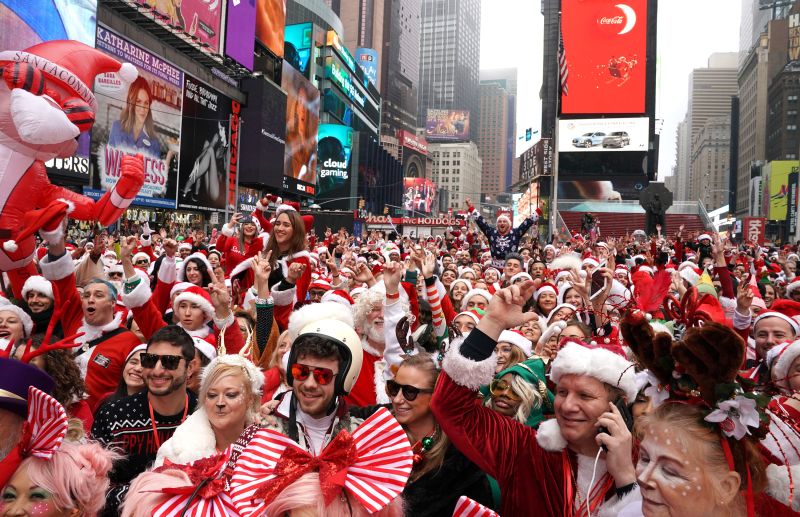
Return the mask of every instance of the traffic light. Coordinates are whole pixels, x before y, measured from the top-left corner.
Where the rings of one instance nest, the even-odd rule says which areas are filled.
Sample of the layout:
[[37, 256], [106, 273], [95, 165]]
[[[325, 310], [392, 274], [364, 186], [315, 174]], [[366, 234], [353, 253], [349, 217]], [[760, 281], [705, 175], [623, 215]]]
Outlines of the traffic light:
[[384, 215], [388, 215], [389, 213], [389, 208], [386, 204], [384, 207], [383, 213]]
[[358, 202], [359, 209], [364, 209], [365, 207], [365, 201], [362, 197], [360, 200], [359, 198], [359, 204]]

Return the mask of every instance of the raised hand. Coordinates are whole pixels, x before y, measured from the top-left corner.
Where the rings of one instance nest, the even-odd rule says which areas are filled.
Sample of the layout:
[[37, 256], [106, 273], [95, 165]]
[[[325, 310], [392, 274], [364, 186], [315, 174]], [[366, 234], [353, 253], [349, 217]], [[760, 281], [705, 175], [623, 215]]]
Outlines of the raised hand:
[[522, 308], [534, 293], [535, 285], [534, 281], [524, 281], [496, 292], [489, 304], [484, 317], [477, 328], [496, 341], [502, 331], [519, 326], [527, 322], [538, 318], [535, 312], [523, 312]]
[[293, 263], [289, 266], [286, 281], [292, 284], [296, 284], [303, 274], [306, 268], [306, 265], [301, 263]]
[[255, 285], [259, 298], [267, 298], [269, 295], [269, 279], [272, 269], [270, 261], [272, 253], [271, 250], [261, 257], [259, 253], [253, 257], [253, 267], [255, 278]]
[[136, 249], [138, 240], [137, 236], [133, 235], [129, 235], [129, 236], [122, 238], [120, 242], [120, 258], [123, 262], [130, 261], [135, 249]]
[[403, 265], [400, 263], [391, 261], [384, 266], [383, 273], [383, 279], [387, 294], [394, 294], [398, 292], [400, 282], [403, 272]]
[[421, 262], [420, 267], [422, 274], [425, 279], [431, 278], [434, 274], [436, 263], [436, 256], [431, 252], [427, 252], [423, 261]]
[[163, 243], [163, 247], [166, 257], [174, 257], [177, 252], [178, 246], [177, 242], [173, 239], [164, 239]]
[[354, 279], [356, 282], [370, 284], [370, 282], [374, 282], [374, 277], [370, 269], [367, 264], [362, 262], [357, 264]]
[[231, 298], [226, 285], [225, 284], [224, 271], [223, 273], [220, 267], [215, 273], [215, 282], [209, 284], [207, 288], [218, 319], [225, 319], [231, 312], [230, 308], [231, 302]]

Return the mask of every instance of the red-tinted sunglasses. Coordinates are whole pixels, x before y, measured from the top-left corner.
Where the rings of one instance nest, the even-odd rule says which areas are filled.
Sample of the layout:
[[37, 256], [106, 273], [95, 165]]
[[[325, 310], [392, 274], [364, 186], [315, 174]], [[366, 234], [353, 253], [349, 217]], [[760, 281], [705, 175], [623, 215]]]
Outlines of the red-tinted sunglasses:
[[295, 362], [291, 367], [292, 376], [294, 380], [303, 381], [307, 380], [312, 373], [316, 383], [320, 385], [328, 385], [333, 381], [336, 375], [337, 374], [330, 369], [321, 367], [313, 367]]

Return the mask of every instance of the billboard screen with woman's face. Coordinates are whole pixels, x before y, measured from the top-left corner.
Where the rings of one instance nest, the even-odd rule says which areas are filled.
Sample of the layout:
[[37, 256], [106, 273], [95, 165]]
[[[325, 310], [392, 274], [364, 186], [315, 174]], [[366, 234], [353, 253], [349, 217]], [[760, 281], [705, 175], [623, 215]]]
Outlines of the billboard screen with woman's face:
[[115, 72], [97, 76], [94, 88], [98, 103], [96, 119], [92, 132], [91, 158], [92, 168], [92, 188], [86, 194], [96, 196], [97, 192], [111, 189], [120, 177], [121, 156], [142, 154], [145, 164], [145, 183], [133, 204], [175, 209], [175, 197], [180, 146], [183, 80], [183, 72], [173, 65], [104, 27], [97, 27], [97, 48], [124, 62], [132, 63], [138, 69], [138, 78], [131, 84], [125, 84]]
[[284, 175], [305, 184], [310, 187], [313, 194], [316, 186], [317, 136], [319, 123], [320, 93], [314, 86], [284, 60], [283, 66], [282, 87], [287, 93], [286, 128]]
[[257, 0], [256, 7], [256, 39], [269, 49], [276, 57], [284, 57], [284, 32], [286, 17], [286, 0]]

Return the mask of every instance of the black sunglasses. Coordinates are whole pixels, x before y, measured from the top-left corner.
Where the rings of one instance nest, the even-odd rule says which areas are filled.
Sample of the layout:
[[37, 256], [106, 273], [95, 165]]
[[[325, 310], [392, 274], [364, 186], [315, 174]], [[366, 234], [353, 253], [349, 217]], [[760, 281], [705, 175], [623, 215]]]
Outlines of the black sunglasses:
[[403, 396], [407, 401], [414, 401], [420, 393], [433, 393], [434, 389], [426, 389], [420, 388], [410, 385], [402, 385], [393, 380], [386, 380], [386, 391], [389, 396], [393, 398], [402, 390]]
[[140, 264], [147, 264], [149, 263], [149, 259], [140, 259], [136, 261], [135, 264], [139, 265]]
[[183, 356], [177, 355], [163, 355], [148, 353], [142, 353], [140, 359], [141, 367], [150, 369], [155, 368], [159, 361], [160, 361], [163, 368], [167, 370], [176, 370], [178, 367]]

